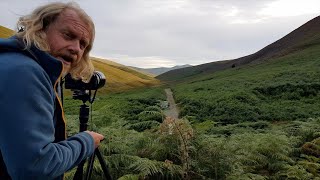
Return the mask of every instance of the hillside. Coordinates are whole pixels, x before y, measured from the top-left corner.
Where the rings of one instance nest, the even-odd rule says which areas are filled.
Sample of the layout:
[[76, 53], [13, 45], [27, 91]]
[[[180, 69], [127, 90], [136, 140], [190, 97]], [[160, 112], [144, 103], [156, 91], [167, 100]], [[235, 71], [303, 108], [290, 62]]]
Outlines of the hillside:
[[[204, 158], [205, 166], [209, 169], [205, 175], [214, 179], [316, 179], [320, 177], [320, 164], [318, 160], [320, 156], [320, 129], [319, 125], [320, 119], [320, 69], [320, 43], [309, 43], [320, 41], [316, 38], [306, 43], [297, 44], [298, 49], [286, 49], [282, 55], [275, 53], [278, 57], [274, 56], [268, 59], [254, 62], [240, 67], [230, 68], [212, 73], [202, 74], [197, 77], [194, 76], [179, 83], [171, 84], [175, 97], [180, 109], [180, 118], [189, 120], [198, 134], [204, 135], [203, 140], [212, 145], [204, 154], [211, 154]], [[219, 164], [214, 168], [209, 167], [210, 161]], [[219, 157], [207, 160], [207, 157]], [[227, 161], [232, 158], [236, 161]], [[215, 178], [219, 176], [228, 178]], [[205, 149], [201, 147], [198, 151]], [[211, 138], [211, 141], [206, 141]]]
[[313, 46], [320, 43], [320, 16], [318, 16], [293, 31], [284, 37], [253, 54], [236, 59], [232, 60], [221, 61], [208, 63], [186, 68], [170, 71], [166, 73], [160, 75], [155, 78], [168, 82], [180, 80], [194, 76], [212, 73], [218, 71], [226, 69], [230, 69], [234, 67], [237, 67], [251, 63], [258, 63], [270, 60], [271, 59], [287, 55], [296, 51], [300, 51], [311, 46]]
[[[160, 81], [156, 79], [149, 75], [142, 72], [139, 72], [133, 69], [109, 60], [101, 59], [93, 57], [91, 57], [91, 58], [96, 69], [104, 73], [106, 77], [107, 81], [106, 86], [102, 88], [102, 89], [98, 91], [102, 93], [111, 92], [117, 92], [137, 88], [152, 86], [160, 84]], [[3, 38], [9, 37], [15, 32], [5, 27], [1, 26], [0, 27], [0, 37]]]
[[14, 31], [5, 27], [4, 27], [0, 25], [0, 38], [6, 38], [12, 36], [14, 33]]
[[260, 120], [275, 121], [284, 121], [308, 118], [315, 118], [320, 116], [319, 108], [320, 106], [320, 73], [319, 69], [320, 65], [320, 44], [295, 52], [282, 57], [276, 58], [270, 61], [252, 66], [248, 66], [241, 68], [236, 68], [225, 70], [195, 78], [172, 86], [181, 109], [181, 116], [192, 116], [195, 120], [200, 121], [210, 120], [226, 124], [230, 124], [248, 121], [256, 121]]
[[[284, 37], [266, 47], [254, 54], [230, 61], [223, 61], [201, 65], [195, 70], [189, 68], [182, 69], [179, 71], [198, 70], [203, 72], [195, 76], [187, 77], [186, 74], [178, 80], [184, 80], [179, 83], [172, 84], [175, 95], [182, 108], [182, 116], [191, 116], [199, 121], [212, 120], [224, 124], [263, 120], [273, 121], [292, 120], [303, 118], [314, 118], [319, 117], [318, 103], [320, 90], [319, 72], [320, 52], [320, 16], [303, 25]], [[176, 78], [179, 76], [168, 76], [166, 78]], [[235, 65], [234, 69], [231, 65]], [[173, 73], [173, 71], [165, 74]]]
[[159, 85], [160, 81], [146, 74], [137, 71], [133, 69], [120, 64], [114, 62], [93, 57], [91, 57], [91, 60], [92, 58], [95, 69], [104, 73], [106, 77], [107, 82], [105, 87], [104, 87], [98, 92], [117, 92], [131, 89], [152, 86]]

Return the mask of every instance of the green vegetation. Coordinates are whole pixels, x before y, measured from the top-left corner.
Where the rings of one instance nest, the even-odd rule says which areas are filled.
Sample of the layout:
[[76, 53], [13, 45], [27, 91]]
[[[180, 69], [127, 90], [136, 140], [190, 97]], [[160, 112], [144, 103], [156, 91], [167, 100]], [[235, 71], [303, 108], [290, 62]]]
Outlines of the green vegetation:
[[[199, 170], [205, 170], [204, 176], [215, 179], [320, 179], [319, 145], [320, 89], [320, 50], [320, 46], [318, 45], [288, 55], [259, 64], [245, 66], [219, 72], [203, 77], [195, 77], [190, 80], [172, 87], [181, 108], [181, 118], [189, 119], [197, 131], [201, 133], [205, 140], [198, 144], [206, 143], [207, 147], [196, 148], [200, 154], [198, 163], [204, 162], [204, 166], [198, 166]], [[202, 158], [203, 154], [211, 154]]]
[[250, 65], [219, 72], [187, 82], [179, 84], [173, 88], [176, 98], [181, 105], [181, 116], [189, 116], [193, 121], [200, 122], [209, 120], [217, 123], [226, 124], [231, 124], [249, 121], [254, 122], [261, 120], [266, 121], [289, 121], [302, 119], [319, 117], [320, 113], [319, 109], [320, 105], [320, 73], [319, 69], [320, 65], [320, 45], [279, 58], [256, 65]]
[[[157, 80], [110, 61], [105, 62], [93, 57], [95, 67], [107, 75], [107, 86], [101, 89], [93, 105], [91, 114], [93, 119], [89, 121], [90, 129], [105, 134], [106, 140], [101, 143], [100, 149], [110, 169], [111, 174], [114, 179], [126, 180], [151, 179], [186, 179], [245, 180], [250, 179], [261, 180], [265, 179], [276, 180], [281, 179], [299, 180], [320, 179], [320, 49], [318, 32], [309, 32], [305, 38], [305, 31], [299, 31], [297, 40], [288, 36], [283, 42], [289, 43], [294, 40], [289, 51], [283, 47], [285, 51], [276, 55], [277, 49], [271, 47], [273, 57], [263, 61], [257, 61], [241, 66], [233, 64], [226, 70], [212, 73], [202, 72], [203, 69], [192, 71], [179, 75], [180, 82], [171, 86], [180, 110], [180, 119], [175, 120], [164, 116], [164, 112], [168, 109], [162, 109], [161, 105], [165, 99], [164, 87], [153, 87], [161, 83]], [[67, 130], [70, 135], [77, 133], [79, 126], [78, 113], [81, 101], [71, 99], [70, 92], [66, 94], [64, 105], [67, 121]], [[102, 169], [96, 161], [92, 179], [103, 179]], [[72, 179], [75, 169], [66, 174], [66, 179]]]
[[[176, 98], [181, 109], [180, 120], [165, 118], [160, 105], [165, 98], [163, 88], [151, 88], [105, 95], [99, 95], [93, 106], [91, 128], [105, 135], [107, 139], [100, 148], [110, 168], [110, 172], [115, 179], [273, 179], [320, 179], [320, 129], [319, 122], [320, 92], [319, 72], [320, 62], [320, 45], [260, 64], [235, 68], [200, 77], [172, 86]], [[68, 131], [72, 133], [78, 132], [78, 111], [80, 102], [67, 97], [65, 103], [68, 121]], [[103, 179], [101, 167], [96, 162], [93, 179]], [[67, 174], [67, 179], [71, 179], [74, 170]]]

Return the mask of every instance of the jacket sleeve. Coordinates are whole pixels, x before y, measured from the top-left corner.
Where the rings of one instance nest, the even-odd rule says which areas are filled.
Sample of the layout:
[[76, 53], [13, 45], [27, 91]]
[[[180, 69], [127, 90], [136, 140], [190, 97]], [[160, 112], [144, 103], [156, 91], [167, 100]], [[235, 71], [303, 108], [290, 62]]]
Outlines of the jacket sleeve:
[[94, 143], [93, 139], [88, 133], [84, 132], [78, 134], [58, 143], [53, 143], [54, 139], [54, 124], [53, 120], [54, 114], [54, 92], [48, 75], [40, 67], [32, 66], [20, 66], [16, 67], [10, 72], [8, 72], [8, 76], [0, 78], [3, 80], [1, 84], [6, 86], [3, 92], [4, 87], [0, 88], [1, 97], [0, 104], [0, 124], [0, 148], [9, 173], [12, 179], [50, 179], [62, 175], [63, 173], [76, 165], [94, 152]]

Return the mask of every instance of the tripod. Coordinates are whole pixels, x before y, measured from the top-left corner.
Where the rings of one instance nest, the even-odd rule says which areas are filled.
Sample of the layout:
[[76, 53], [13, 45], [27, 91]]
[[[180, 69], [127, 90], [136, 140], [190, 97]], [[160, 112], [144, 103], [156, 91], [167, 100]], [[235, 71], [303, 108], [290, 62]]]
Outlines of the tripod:
[[[85, 104], [87, 100], [90, 100], [90, 95], [85, 92], [81, 91], [82, 92], [76, 91], [78, 92], [74, 92], [73, 98], [76, 99], [80, 99], [84, 102], [83, 103], [80, 107], [79, 119], [80, 121], [80, 132], [86, 131], [88, 126], [89, 108], [90, 107]], [[112, 178], [110, 174], [106, 163], [99, 149], [97, 148], [96, 148], [94, 153], [89, 159], [89, 160], [86, 173], [84, 177], [85, 177], [85, 180], [90, 180], [92, 173], [95, 157], [96, 156], [97, 156], [100, 164], [104, 173], [104, 176], [106, 180], [112, 180]], [[78, 166], [77, 170], [74, 176], [73, 180], [83, 180], [83, 174], [84, 176], [83, 168], [86, 161], [87, 160], [83, 160]], [[92, 100], [88, 102], [92, 103], [94, 101]]]

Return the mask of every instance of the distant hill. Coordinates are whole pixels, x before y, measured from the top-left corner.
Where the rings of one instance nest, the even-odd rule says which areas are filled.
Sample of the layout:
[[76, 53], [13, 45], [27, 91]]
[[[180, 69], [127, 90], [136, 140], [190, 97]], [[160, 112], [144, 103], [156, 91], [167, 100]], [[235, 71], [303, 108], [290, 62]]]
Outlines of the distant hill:
[[[145, 73], [137, 71], [133, 69], [109, 60], [92, 57], [91, 58], [96, 69], [104, 73], [106, 77], [107, 83], [99, 92], [103, 93], [112, 92], [117, 92], [137, 88], [156, 85], [160, 84], [160, 81], [151, 76]], [[13, 35], [14, 31], [0, 25], [0, 37], [3, 38], [9, 37]]]
[[149, 73], [156, 76], [167, 72], [172, 70], [184, 68], [189, 67], [191, 67], [191, 65], [187, 64], [185, 65], [178, 65], [173, 67], [167, 68], [167, 67], [151, 68], [145, 68], [131, 67], [133, 68], [143, 72]]
[[207, 74], [226, 69], [237, 67], [251, 63], [258, 63], [269, 60], [274, 58], [281, 57], [296, 51], [300, 51], [311, 46], [315, 45], [320, 43], [320, 15], [301, 26], [282, 38], [253, 54], [236, 59], [232, 60], [227, 60], [215, 62], [208, 63], [196, 66], [179, 69], [170, 71], [160, 75], [156, 77], [157, 79], [169, 82], [172, 81], [180, 81], [187, 78], [203, 74]]

